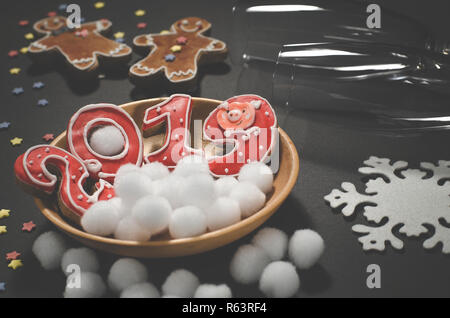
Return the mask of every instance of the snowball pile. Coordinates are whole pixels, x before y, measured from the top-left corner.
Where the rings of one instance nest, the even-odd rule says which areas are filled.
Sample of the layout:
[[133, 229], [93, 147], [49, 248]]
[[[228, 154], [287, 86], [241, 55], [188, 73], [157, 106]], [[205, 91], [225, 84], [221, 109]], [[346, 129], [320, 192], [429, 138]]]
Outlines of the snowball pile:
[[113, 236], [120, 240], [146, 241], [159, 234], [167, 231], [173, 239], [198, 236], [208, 231], [214, 231], [229, 226], [238, 222], [243, 218], [251, 216], [264, 206], [266, 199], [266, 194], [272, 190], [273, 182], [273, 174], [270, 168], [263, 163], [255, 162], [243, 166], [237, 179], [231, 176], [222, 177], [215, 180], [211, 175], [207, 161], [199, 156], [188, 156], [181, 159], [172, 173], [163, 163], [155, 162], [138, 167], [131, 164], [123, 165], [118, 171], [115, 178], [114, 187], [116, 197], [106, 201], [99, 201], [86, 211], [81, 220], [81, 224], [84, 230], [89, 233], [102, 236]]
[[150, 282], [147, 268], [144, 264], [134, 258], [121, 258], [113, 263], [107, 276], [107, 285], [99, 274], [100, 264], [96, 251], [85, 247], [75, 248], [68, 248], [65, 239], [58, 233], [50, 231], [40, 235], [33, 244], [32, 251], [44, 269], [49, 270], [61, 268], [66, 277], [66, 286], [63, 294], [64, 298], [96, 298], [105, 296], [108, 288], [115, 294], [122, 298], [157, 298], [161, 297], [168, 298], [231, 298], [232, 294], [230, 289], [227, 285], [201, 284], [199, 278], [190, 271], [183, 269], [175, 270], [168, 276], [163, 284], [160, 292], [157, 287]]
[[[289, 240], [287, 234], [280, 230], [273, 228], [263, 228], [252, 238], [252, 244], [244, 245], [238, 248], [231, 261], [230, 268], [231, 276], [238, 282], [242, 284], [250, 284], [259, 282], [259, 288], [267, 297], [284, 298], [295, 296], [300, 286], [300, 279], [295, 267], [301, 270], [308, 269], [312, 267], [320, 258], [325, 248], [324, 242], [320, 235], [309, 229], [297, 230]], [[287, 251], [291, 262], [282, 260], [286, 255]]]

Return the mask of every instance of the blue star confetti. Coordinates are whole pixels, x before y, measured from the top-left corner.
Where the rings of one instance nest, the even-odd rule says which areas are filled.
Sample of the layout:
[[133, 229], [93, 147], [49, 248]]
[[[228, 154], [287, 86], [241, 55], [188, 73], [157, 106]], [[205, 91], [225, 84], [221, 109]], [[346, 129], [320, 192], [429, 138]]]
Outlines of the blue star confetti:
[[62, 11], [66, 11], [67, 5], [68, 4], [61, 4], [58, 6], [58, 10]]
[[39, 101], [38, 99], [37, 105], [43, 107], [47, 106], [49, 102], [47, 101], [49, 100], [44, 99], [40, 99]]
[[5, 291], [6, 289], [6, 283], [4, 282], [0, 282], [0, 291]]
[[17, 87], [13, 89], [12, 92], [15, 95], [19, 95], [23, 93], [24, 93], [24, 91], [23, 87]]
[[119, 43], [124, 43], [125, 40], [122, 38], [118, 38], [114, 40]]
[[39, 89], [44, 87], [45, 85], [43, 82], [39, 81], [38, 82], [34, 82], [32, 87], [35, 89]]
[[3, 121], [5, 122], [1, 122], [0, 125], [0, 129], [3, 129], [1, 130], [5, 129], [10, 128], [8, 127], [12, 124], [9, 122]]
[[175, 56], [174, 54], [169, 54], [165, 55], [165, 61], [170, 62], [174, 61], [176, 57]]

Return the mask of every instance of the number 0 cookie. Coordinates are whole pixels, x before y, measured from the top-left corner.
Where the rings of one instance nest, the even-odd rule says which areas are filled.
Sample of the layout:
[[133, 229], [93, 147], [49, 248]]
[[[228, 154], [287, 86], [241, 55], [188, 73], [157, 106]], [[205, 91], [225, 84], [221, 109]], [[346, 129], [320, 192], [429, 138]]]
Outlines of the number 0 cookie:
[[151, 49], [147, 57], [139, 61], [130, 68], [130, 76], [135, 79], [148, 79], [156, 77], [158, 75], [162, 75], [172, 83], [181, 83], [194, 82], [197, 74], [199, 64], [223, 61], [227, 53], [227, 48], [225, 43], [219, 40], [203, 35], [212, 27], [210, 23], [202, 18], [192, 17], [177, 20], [171, 27], [170, 31], [163, 31], [158, 34], [148, 34], [140, 35], [134, 38], [133, 42], [136, 47], [150, 47]]
[[126, 45], [116, 42], [101, 35], [109, 30], [112, 24], [108, 19], [102, 19], [97, 21], [81, 24], [79, 28], [68, 29], [65, 17], [56, 16], [46, 18], [39, 21], [34, 24], [34, 30], [45, 35], [44, 37], [30, 44], [28, 51], [33, 56], [47, 54], [51, 52], [57, 52], [63, 56], [73, 69], [85, 72], [89, 72], [96, 69], [99, 64], [99, 57], [104, 58], [111, 59], [117, 62], [126, 62], [131, 57], [132, 49]]

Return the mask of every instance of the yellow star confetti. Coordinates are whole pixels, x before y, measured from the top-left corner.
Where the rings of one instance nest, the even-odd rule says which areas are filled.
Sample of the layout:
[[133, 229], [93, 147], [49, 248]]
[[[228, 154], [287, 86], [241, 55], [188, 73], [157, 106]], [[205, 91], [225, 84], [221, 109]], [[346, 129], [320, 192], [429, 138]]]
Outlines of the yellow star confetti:
[[31, 40], [34, 39], [34, 34], [32, 33], [27, 33], [26, 35], [25, 33], [25, 37], [27, 40]]
[[167, 30], [163, 30], [159, 33], [162, 34], [167, 34], [171, 32]]
[[8, 265], [8, 267], [14, 269], [12, 270], [16, 270], [18, 268], [23, 266], [23, 264], [21, 260], [19, 259], [15, 259], [17, 260], [12, 260]]
[[21, 69], [16, 67], [14, 68], [12, 68], [9, 70], [10, 74], [11, 74], [15, 75], [20, 73]]
[[135, 15], [140, 17], [141, 16], [145, 15], [146, 13], [146, 11], [141, 9], [135, 11]]
[[20, 145], [22, 143], [23, 139], [23, 138], [16, 137], [12, 139], [11, 138], [10, 142], [13, 146]]
[[105, 5], [105, 3], [103, 2], [96, 2], [94, 5], [94, 6], [96, 9], [100, 9], [104, 7]]
[[170, 50], [175, 53], [180, 52], [181, 52], [182, 48], [180, 45], [175, 45], [171, 47]]
[[114, 36], [116, 39], [120, 39], [124, 37], [125, 33], [123, 32], [116, 32], [115, 34], [114, 32]]
[[20, 51], [22, 54], [26, 54], [28, 51], [28, 47], [22, 47], [20, 50]]
[[7, 232], [7, 227], [5, 226], [0, 226], [0, 234], [8, 233]]
[[0, 212], [0, 219], [5, 218], [10, 216], [10, 210], [6, 209], [1, 209]]

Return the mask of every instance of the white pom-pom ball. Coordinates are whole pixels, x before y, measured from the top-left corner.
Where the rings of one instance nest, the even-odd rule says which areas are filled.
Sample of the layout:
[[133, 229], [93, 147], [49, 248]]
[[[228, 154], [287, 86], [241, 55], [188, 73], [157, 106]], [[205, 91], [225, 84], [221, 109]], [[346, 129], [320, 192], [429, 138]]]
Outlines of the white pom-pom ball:
[[127, 216], [120, 220], [118, 224], [114, 233], [115, 238], [120, 240], [137, 241], [148, 241], [151, 237], [151, 232], [144, 228], [131, 216]]
[[117, 196], [121, 198], [122, 200], [127, 206], [136, 202], [139, 198], [143, 197], [152, 193], [152, 181], [146, 175], [139, 172], [130, 172], [120, 176], [116, 176], [114, 185], [114, 189]]
[[181, 193], [184, 185], [185, 179], [181, 177], [171, 174], [169, 177], [162, 179], [157, 180], [153, 182], [153, 194], [159, 196], [166, 198], [169, 202], [173, 210], [174, 209], [178, 208], [183, 205], [182, 200]]
[[106, 156], [112, 156], [120, 154], [123, 150], [125, 146], [125, 139], [121, 131], [116, 127], [111, 125], [107, 125], [94, 130], [89, 139], [89, 144], [94, 151], [101, 155]]
[[67, 248], [66, 242], [60, 234], [53, 231], [49, 231], [42, 234], [36, 239], [32, 246], [32, 250], [34, 254], [43, 268], [47, 270], [52, 270], [60, 267], [62, 257]]
[[166, 198], [157, 196], [150, 195], [142, 198], [138, 200], [135, 204], [132, 209], [132, 217], [136, 220], [138, 224], [148, 231], [153, 235], [155, 235], [167, 229], [169, 222], [172, 209], [170, 203]]
[[318, 261], [322, 254], [325, 248], [324, 242], [321, 236], [316, 232], [312, 230], [308, 229], [298, 230], [294, 233], [289, 242], [289, 257], [293, 262], [299, 269], [309, 269]]
[[131, 209], [128, 207], [123, 203], [121, 198], [117, 197], [113, 197], [112, 199], [108, 200], [111, 204], [113, 204], [118, 212], [119, 219], [121, 219], [131, 214]]
[[266, 266], [270, 263], [270, 258], [263, 249], [257, 246], [252, 245], [248, 244], [249, 245], [244, 245], [238, 248], [231, 261], [230, 268], [230, 272], [232, 277], [238, 282], [244, 284], [250, 284], [258, 281], [262, 272]]
[[234, 177], [230, 176], [226, 176], [220, 178], [215, 181], [215, 186], [216, 194], [219, 196], [229, 196], [229, 195], [234, 187], [238, 184], [238, 180]]
[[184, 177], [191, 176], [196, 176], [200, 174], [209, 174], [209, 167], [208, 163], [204, 157], [194, 155], [184, 157], [178, 161], [177, 165], [173, 173], [176, 175]]
[[267, 193], [272, 190], [273, 182], [273, 173], [271, 169], [265, 164], [261, 162], [254, 162], [247, 164], [242, 167], [239, 173], [238, 180], [242, 182], [246, 181], [255, 184], [262, 192]]
[[145, 174], [152, 180], [157, 180], [162, 179], [168, 177], [170, 173], [168, 167], [163, 164], [160, 162], [152, 162], [148, 164], [144, 164], [141, 168], [141, 171]]
[[238, 202], [241, 210], [242, 217], [248, 217], [254, 214], [264, 206], [266, 198], [264, 193], [255, 185], [249, 182], [239, 182], [230, 193], [230, 197]]
[[253, 244], [260, 247], [266, 251], [272, 261], [281, 260], [285, 255], [287, 250], [288, 244], [288, 238], [287, 234], [282, 231], [278, 229], [266, 227], [260, 230], [254, 237], [252, 241]]
[[116, 178], [120, 178], [125, 175], [132, 172], [138, 172], [140, 171], [140, 167], [130, 163], [128, 163], [119, 167], [119, 168], [116, 173]]
[[197, 236], [202, 234], [206, 232], [207, 227], [205, 214], [197, 207], [193, 206], [186, 206], [174, 210], [171, 216], [169, 227], [170, 235], [174, 238], [184, 238]]
[[268, 297], [275, 298], [288, 298], [294, 296], [298, 290], [300, 286], [300, 280], [295, 268], [291, 263], [283, 261], [276, 261], [271, 263], [266, 267], [262, 273], [260, 280], [259, 285], [260, 290]]
[[196, 206], [205, 211], [206, 209], [210, 207], [216, 197], [215, 189], [214, 184], [214, 180], [212, 176], [205, 174], [202, 174], [194, 176], [190, 176], [186, 178], [182, 188], [181, 195], [182, 204], [185, 206], [190, 205]]
[[135, 284], [127, 288], [121, 292], [120, 297], [121, 298], [159, 298], [160, 294], [156, 287], [152, 284], [148, 282], [143, 282], [145, 283], [141, 283]]
[[118, 293], [131, 286], [136, 284], [146, 282], [148, 278], [148, 273], [146, 267], [140, 262], [134, 259], [130, 258], [123, 258], [116, 261], [112, 266], [109, 273], [108, 278], [108, 284], [112, 290]]
[[189, 298], [193, 297], [200, 283], [198, 277], [189, 271], [184, 269], [179, 269], [172, 272], [167, 278], [162, 287], [163, 294], [185, 298]]
[[214, 231], [228, 226], [239, 222], [241, 218], [241, 214], [239, 204], [236, 200], [226, 197], [218, 197], [210, 207], [206, 209], [207, 223], [209, 231]]
[[64, 296], [66, 298], [98, 298], [104, 295], [106, 291], [106, 287], [104, 282], [102, 278], [97, 273], [85, 272], [81, 272], [79, 278], [79, 282], [76, 282], [76, 278], [68, 276], [65, 289]]
[[113, 234], [117, 226], [119, 219], [119, 213], [114, 202], [113, 203], [108, 200], [103, 200], [95, 203], [85, 212], [81, 219], [81, 224], [84, 230], [88, 233], [103, 236], [107, 236]]
[[201, 284], [197, 289], [195, 293], [194, 298], [231, 298], [232, 294], [231, 290], [227, 285], [223, 284], [219, 285], [209, 284]]
[[67, 275], [73, 273], [69, 270], [69, 265], [78, 265], [82, 272], [97, 272], [100, 266], [98, 258], [96, 253], [92, 249], [84, 247], [79, 248], [72, 248], [66, 251], [63, 256], [61, 263], [62, 271]]

